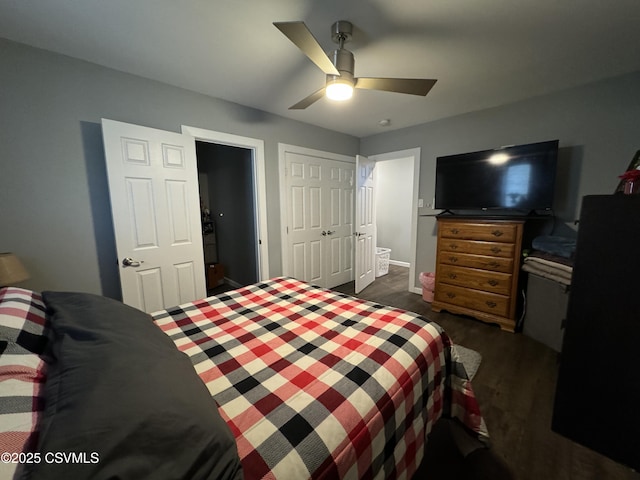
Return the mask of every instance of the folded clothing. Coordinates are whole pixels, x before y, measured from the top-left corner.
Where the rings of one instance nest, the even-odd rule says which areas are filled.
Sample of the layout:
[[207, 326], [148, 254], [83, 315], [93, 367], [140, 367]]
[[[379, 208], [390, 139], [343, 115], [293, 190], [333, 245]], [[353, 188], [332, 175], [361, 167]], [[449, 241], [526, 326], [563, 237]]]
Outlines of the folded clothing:
[[563, 285], [567, 286], [571, 285], [571, 274], [564, 271], [543, 266], [539, 264], [530, 263], [526, 263], [522, 266], [522, 270], [557, 282]]
[[537, 250], [562, 257], [567, 258], [573, 258], [576, 247], [576, 240], [572, 238], [557, 236], [539, 236], [533, 239], [532, 246], [535, 250]]
[[568, 258], [555, 255], [546, 252], [534, 250], [527, 254], [524, 260], [526, 262], [534, 262], [548, 265], [565, 270], [572, 273], [573, 263], [574, 263], [572, 258]]
[[522, 270], [557, 282], [567, 286], [571, 284], [571, 280], [573, 268], [573, 260], [543, 252], [535, 250], [525, 257]]

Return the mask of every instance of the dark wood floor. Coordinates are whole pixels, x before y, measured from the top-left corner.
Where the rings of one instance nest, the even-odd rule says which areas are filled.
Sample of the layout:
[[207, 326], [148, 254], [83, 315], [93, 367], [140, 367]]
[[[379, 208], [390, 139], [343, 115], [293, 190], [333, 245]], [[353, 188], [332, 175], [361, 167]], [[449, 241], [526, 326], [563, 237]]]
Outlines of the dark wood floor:
[[[413, 480], [501, 479], [534, 480], [640, 480], [639, 474], [553, 432], [550, 427], [559, 356], [552, 349], [523, 335], [504, 332], [497, 327], [465, 317], [432, 312], [429, 304], [423, 301], [420, 295], [408, 292], [408, 269], [391, 265], [388, 275], [380, 277], [357, 297], [416, 312], [440, 324], [456, 343], [478, 351], [484, 356], [479, 370], [473, 381], [474, 390], [491, 437], [492, 447], [487, 450], [478, 450], [464, 458], [456, 449], [445, 425], [437, 425], [428, 443], [424, 463]], [[344, 293], [354, 295], [354, 284], [350, 282], [335, 289]], [[615, 415], [615, 405], [611, 404], [612, 415]]]

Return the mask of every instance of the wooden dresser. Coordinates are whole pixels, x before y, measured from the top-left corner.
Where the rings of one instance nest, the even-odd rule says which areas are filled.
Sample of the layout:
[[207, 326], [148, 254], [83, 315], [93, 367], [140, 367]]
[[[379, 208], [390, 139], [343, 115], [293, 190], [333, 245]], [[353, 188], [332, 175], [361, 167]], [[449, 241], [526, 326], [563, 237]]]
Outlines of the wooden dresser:
[[518, 281], [524, 224], [524, 220], [493, 220], [439, 217], [438, 222], [438, 231], [435, 293], [432, 309], [437, 312], [446, 310], [452, 313], [468, 315], [489, 323], [496, 323], [504, 330], [514, 332], [516, 324], [516, 306], [518, 299]]

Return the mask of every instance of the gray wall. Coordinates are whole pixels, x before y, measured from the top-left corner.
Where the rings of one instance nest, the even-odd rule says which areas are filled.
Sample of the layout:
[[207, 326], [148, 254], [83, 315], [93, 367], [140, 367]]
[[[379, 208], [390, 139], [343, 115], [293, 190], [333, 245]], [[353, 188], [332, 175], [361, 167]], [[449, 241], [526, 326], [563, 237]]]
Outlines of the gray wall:
[[359, 142], [357, 138], [322, 129], [85, 62], [0, 39], [0, 226], [0, 251], [13, 251], [21, 257], [33, 278], [20, 285], [37, 290], [79, 290], [120, 298], [120, 293], [104, 159], [100, 120], [106, 118], [177, 132], [183, 124], [264, 140], [267, 183], [267, 214], [269, 242], [270, 274], [274, 276], [281, 273], [278, 161], [278, 142], [350, 155], [358, 153]]
[[[79, 290], [120, 297], [100, 123], [102, 117], [177, 132], [183, 124], [265, 140], [270, 269], [273, 276], [281, 273], [278, 158], [278, 142], [349, 155], [371, 155], [417, 147], [422, 148], [420, 198], [433, 199], [435, 160], [437, 156], [513, 144], [560, 138], [561, 152], [556, 210], [558, 216], [557, 231], [577, 218], [582, 195], [614, 192], [620, 175], [640, 146], [638, 123], [640, 116], [640, 72], [534, 99], [361, 139], [322, 129], [99, 66], [0, 39], [0, 226], [0, 251], [15, 251], [24, 261], [33, 278], [21, 285], [35, 289]], [[418, 225], [417, 272], [433, 270], [435, 253], [434, 218], [421, 215]], [[433, 213], [423, 208], [421, 214]]]
[[392, 160], [382, 160], [376, 162], [376, 208], [377, 246], [391, 249], [391, 260], [409, 263], [413, 262], [411, 255], [411, 240], [412, 190], [414, 171], [412, 157], [402, 157]]
[[[557, 216], [556, 225], [547, 225], [547, 231], [566, 234], [578, 217], [581, 199], [586, 194], [612, 194], [619, 182], [618, 175], [625, 171], [635, 152], [640, 149], [640, 72], [631, 74], [569, 90], [516, 103], [361, 139], [360, 154], [371, 155], [421, 146], [421, 173], [419, 195], [427, 203], [433, 199], [435, 188], [435, 163], [438, 156], [486, 149], [504, 145], [559, 139], [561, 147], [554, 209]], [[436, 250], [435, 219], [426, 215], [436, 212], [423, 207], [418, 224], [416, 275], [421, 271], [434, 271]]]

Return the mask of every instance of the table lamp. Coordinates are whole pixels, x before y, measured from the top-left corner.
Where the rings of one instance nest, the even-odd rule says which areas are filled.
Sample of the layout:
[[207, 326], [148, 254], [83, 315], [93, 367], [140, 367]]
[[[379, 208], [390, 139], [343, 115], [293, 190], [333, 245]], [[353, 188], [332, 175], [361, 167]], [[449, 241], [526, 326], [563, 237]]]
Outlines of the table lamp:
[[19, 259], [12, 253], [0, 253], [0, 287], [9, 286], [27, 280], [30, 276]]

